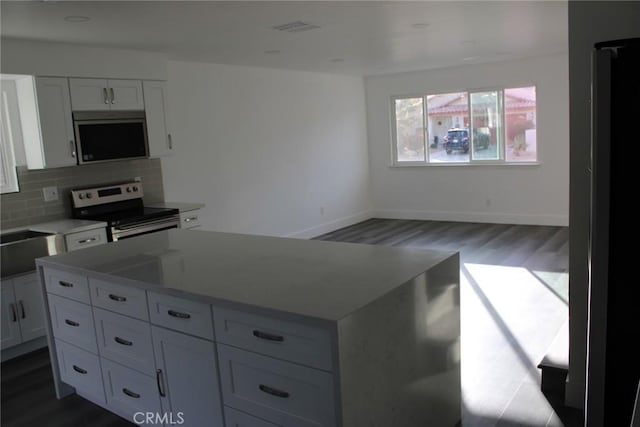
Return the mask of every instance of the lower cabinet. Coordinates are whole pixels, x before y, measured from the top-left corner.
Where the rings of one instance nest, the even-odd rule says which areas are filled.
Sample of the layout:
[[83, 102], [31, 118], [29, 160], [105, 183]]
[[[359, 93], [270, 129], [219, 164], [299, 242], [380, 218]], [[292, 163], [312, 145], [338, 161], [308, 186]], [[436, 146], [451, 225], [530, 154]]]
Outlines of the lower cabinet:
[[103, 385], [103, 380], [98, 356], [89, 352], [56, 339], [55, 341], [59, 370], [61, 379], [68, 384], [74, 387], [77, 391], [89, 396], [97, 403], [105, 404], [105, 395]]
[[265, 421], [229, 407], [225, 407], [224, 412], [225, 413], [226, 427], [282, 427], [281, 425], [275, 424]]
[[111, 410], [129, 421], [133, 421], [137, 413], [148, 413], [159, 414], [161, 411], [160, 396], [158, 390], [158, 385], [155, 377], [146, 375], [132, 369], [123, 366], [107, 359], [101, 358], [104, 387], [106, 398], [107, 407]]
[[217, 370], [217, 360], [214, 342], [190, 336], [152, 325], [152, 335], [157, 369], [156, 373], [163, 413], [168, 414], [175, 420], [183, 419], [184, 425], [193, 426], [223, 426]]
[[42, 290], [36, 273], [30, 273], [2, 281], [0, 286], [1, 292], [1, 346], [3, 350], [46, 335], [45, 320]]

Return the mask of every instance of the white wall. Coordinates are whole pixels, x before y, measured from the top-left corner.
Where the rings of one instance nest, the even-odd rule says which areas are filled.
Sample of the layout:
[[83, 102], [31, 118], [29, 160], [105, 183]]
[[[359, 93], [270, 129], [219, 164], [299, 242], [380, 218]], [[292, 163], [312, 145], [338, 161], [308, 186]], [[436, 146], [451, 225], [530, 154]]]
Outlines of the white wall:
[[[568, 55], [561, 54], [524, 60], [370, 77], [366, 78], [367, 117], [369, 140], [372, 202], [375, 213], [383, 217], [510, 223], [568, 225], [569, 166]], [[390, 97], [394, 95], [439, 93], [464, 89], [517, 86], [530, 84], [537, 85], [537, 125], [539, 166], [473, 166], [391, 167]]]
[[204, 229], [250, 233], [309, 237], [367, 218], [369, 213], [368, 164], [363, 78], [271, 69], [169, 61], [168, 68], [171, 123], [176, 155], [162, 160], [166, 200], [207, 203], [202, 220]]
[[[588, 304], [588, 251], [590, 196], [590, 176], [587, 169], [590, 161], [591, 119], [590, 115], [591, 77], [591, 53], [595, 42], [636, 37], [640, 37], [640, 2], [597, 1], [577, 2], [569, 1], [569, 41], [571, 122], [571, 192], [569, 293], [570, 331], [569, 378], [567, 384], [566, 395], [567, 405], [584, 408], [585, 386]], [[594, 426], [602, 417], [601, 409], [597, 404], [588, 411]]]

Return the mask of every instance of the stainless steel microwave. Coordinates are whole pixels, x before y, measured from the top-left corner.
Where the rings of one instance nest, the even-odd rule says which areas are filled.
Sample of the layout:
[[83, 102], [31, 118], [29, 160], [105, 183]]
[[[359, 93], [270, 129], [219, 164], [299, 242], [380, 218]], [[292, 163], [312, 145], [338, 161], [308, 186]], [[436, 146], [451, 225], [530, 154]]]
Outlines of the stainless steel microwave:
[[146, 118], [144, 111], [84, 111], [73, 113], [73, 120], [79, 164], [83, 164], [148, 157], [148, 146]]

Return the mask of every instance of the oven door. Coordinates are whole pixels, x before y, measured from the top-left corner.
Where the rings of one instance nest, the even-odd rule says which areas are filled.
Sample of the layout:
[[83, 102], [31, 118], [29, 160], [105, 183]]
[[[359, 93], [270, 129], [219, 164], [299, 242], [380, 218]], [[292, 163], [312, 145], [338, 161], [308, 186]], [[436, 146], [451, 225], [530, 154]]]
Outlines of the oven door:
[[141, 118], [112, 120], [101, 119], [91, 120], [78, 120], [74, 122], [74, 127], [80, 164], [103, 162], [117, 160], [148, 157], [146, 120]]
[[138, 222], [138, 223], [112, 227], [110, 229], [110, 236], [112, 241], [116, 241], [138, 236], [164, 230], [179, 228], [180, 222], [179, 215], [172, 216], [148, 221]]

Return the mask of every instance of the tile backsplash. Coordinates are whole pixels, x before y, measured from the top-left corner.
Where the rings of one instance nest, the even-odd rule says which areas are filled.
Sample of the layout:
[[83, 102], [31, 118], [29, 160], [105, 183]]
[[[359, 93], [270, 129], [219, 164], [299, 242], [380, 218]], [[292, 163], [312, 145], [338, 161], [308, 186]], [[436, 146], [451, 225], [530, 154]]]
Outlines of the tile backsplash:
[[[62, 168], [39, 170], [27, 170], [25, 165], [18, 167], [18, 179], [20, 191], [16, 193], [2, 194], [0, 198], [0, 226], [2, 230], [61, 219], [71, 217], [71, 202], [69, 193], [71, 189], [100, 184], [132, 180], [136, 177], [140, 177], [144, 187], [144, 203], [164, 201], [161, 164], [160, 159], [140, 159], [135, 160], [105, 163]], [[58, 201], [44, 202], [42, 188], [51, 186], [58, 186]]]

